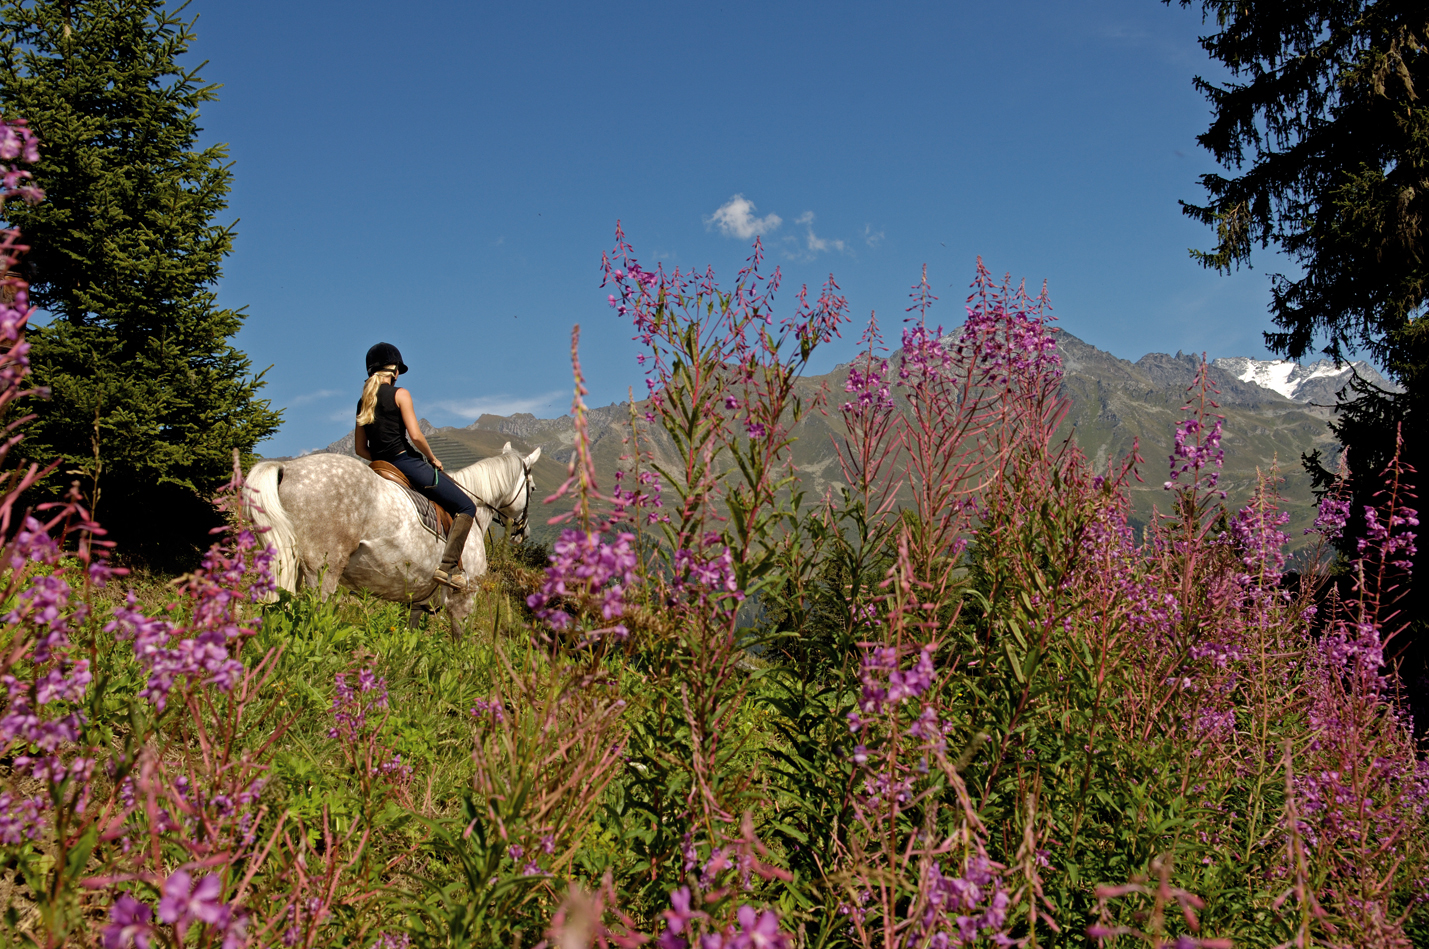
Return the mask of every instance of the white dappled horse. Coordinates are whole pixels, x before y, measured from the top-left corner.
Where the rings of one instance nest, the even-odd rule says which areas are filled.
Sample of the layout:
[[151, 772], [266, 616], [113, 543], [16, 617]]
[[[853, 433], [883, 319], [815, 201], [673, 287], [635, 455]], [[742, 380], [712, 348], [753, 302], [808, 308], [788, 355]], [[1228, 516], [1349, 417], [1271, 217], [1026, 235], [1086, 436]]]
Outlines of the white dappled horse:
[[[443, 543], [423, 527], [405, 488], [378, 476], [355, 456], [321, 453], [282, 462], [258, 462], [248, 473], [243, 509], [256, 525], [269, 528], [262, 537], [277, 548], [276, 577], [279, 588], [295, 593], [300, 586], [319, 589], [324, 599], [341, 586], [413, 606], [412, 621], [432, 601], [438, 587], [431, 578], [443, 553]], [[487, 567], [484, 535], [494, 519], [502, 520], [514, 540], [525, 540], [534, 485], [530, 467], [540, 458], [540, 447], [524, 457], [507, 443], [500, 454], [453, 472], [443, 472], [476, 500], [475, 526], [462, 552], [462, 563], [469, 578], [485, 574]], [[445, 602], [458, 624], [472, 610], [473, 592], [449, 593]]]

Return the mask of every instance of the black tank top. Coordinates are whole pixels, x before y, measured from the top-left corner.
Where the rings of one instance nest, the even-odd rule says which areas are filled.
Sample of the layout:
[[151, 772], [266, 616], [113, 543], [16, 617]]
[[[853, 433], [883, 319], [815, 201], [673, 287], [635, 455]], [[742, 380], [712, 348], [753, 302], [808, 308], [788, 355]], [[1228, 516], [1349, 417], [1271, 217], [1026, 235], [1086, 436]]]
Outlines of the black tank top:
[[373, 459], [391, 462], [398, 455], [413, 450], [407, 441], [405, 428], [400, 407], [396, 403], [396, 387], [389, 383], [384, 383], [378, 388], [373, 422], [364, 426], [369, 451]]

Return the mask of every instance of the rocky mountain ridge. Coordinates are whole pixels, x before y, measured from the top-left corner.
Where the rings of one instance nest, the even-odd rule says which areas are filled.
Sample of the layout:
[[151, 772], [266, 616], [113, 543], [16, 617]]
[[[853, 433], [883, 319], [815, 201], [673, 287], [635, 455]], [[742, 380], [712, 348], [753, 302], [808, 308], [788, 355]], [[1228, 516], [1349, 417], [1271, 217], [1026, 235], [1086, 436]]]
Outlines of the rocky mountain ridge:
[[[1393, 388], [1366, 363], [1350, 363], [1337, 369], [1326, 360], [1306, 366], [1284, 362], [1239, 357], [1215, 360], [1209, 368], [1224, 421], [1226, 461], [1221, 483], [1233, 504], [1247, 499], [1261, 474], [1276, 470], [1283, 480], [1280, 489], [1292, 517], [1292, 543], [1313, 515], [1309, 480], [1301, 468], [1300, 455], [1318, 449], [1332, 455], [1338, 448], [1325, 424], [1332, 418], [1335, 395], [1357, 372], [1377, 385]], [[1145, 461], [1139, 468], [1144, 480], [1130, 485], [1134, 521], [1144, 526], [1168, 505], [1161, 486], [1177, 423], [1182, 419], [1187, 387], [1193, 384], [1201, 361], [1193, 355], [1151, 353], [1134, 362], [1118, 358], [1061, 330], [1057, 343], [1064, 370], [1062, 391], [1073, 403], [1064, 427], [1095, 466], [1102, 468], [1136, 449]], [[573, 420], [567, 415], [546, 420], [521, 412], [510, 416], [483, 415], [466, 427], [434, 428], [423, 419], [423, 432], [449, 467], [458, 467], [495, 452], [507, 438], [519, 449], [544, 448], [537, 479], [543, 493], [561, 483], [574, 440]], [[842, 436], [842, 424], [835, 406], [849, 373], [845, 364], [824, 375], [804, 378], [799, 385], [810, 396], [822, 388], [830, 394], [825, 413], [812, 413], [795, 429], [794, 462], [805, 478], [806, 497], [816, 499], [840, 485], [832, 439]], [[601, 484], [608, 485], [628, 448], [629, 406], [619, 403], [589, 410], [587, 421]], [[351, 432], [328, 446], [327, 451], [352, 452]], [[660, 438], [641, 434], [659, 460], [665, 449]]]
[[1338, 366], [1326, 358], [1307, 365], [1288, 360], [1258, 360], [1245, 357], [1223, 357], [1212, 361], [1211, 366], [1242, 382], [1269, 389], [1298, 402], [1334, 406], [1338, 395], [1356, 376], [1386, 391], [1400, 392], [1400, 387], [1388, 381], [1368, 363], [1363, 361], [1346, 362]]

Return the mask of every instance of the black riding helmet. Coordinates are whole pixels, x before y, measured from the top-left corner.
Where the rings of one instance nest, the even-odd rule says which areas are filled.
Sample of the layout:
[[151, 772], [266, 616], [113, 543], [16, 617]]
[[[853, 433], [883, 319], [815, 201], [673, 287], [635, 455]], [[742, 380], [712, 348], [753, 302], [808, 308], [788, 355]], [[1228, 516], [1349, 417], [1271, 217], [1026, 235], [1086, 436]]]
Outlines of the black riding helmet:
[[386, 366], [396, 365], [400, 374], [408, 374], [408, 367], [403, 363], [400, 352], [396, 346], [385, 342], [379, 342], [369, 349], [366, 356], [366, 368], [369, 376]]

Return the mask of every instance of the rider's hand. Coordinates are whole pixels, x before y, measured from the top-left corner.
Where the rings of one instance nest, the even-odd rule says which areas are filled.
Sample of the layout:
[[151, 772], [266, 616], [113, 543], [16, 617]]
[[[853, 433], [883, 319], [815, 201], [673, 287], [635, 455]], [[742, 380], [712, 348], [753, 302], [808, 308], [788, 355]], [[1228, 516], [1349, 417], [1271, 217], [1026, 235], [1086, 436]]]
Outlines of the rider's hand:
[[444, 470], [442, 462], [438, 459], [433, 458], [432, 462], [433, 466], [438, 470]]

